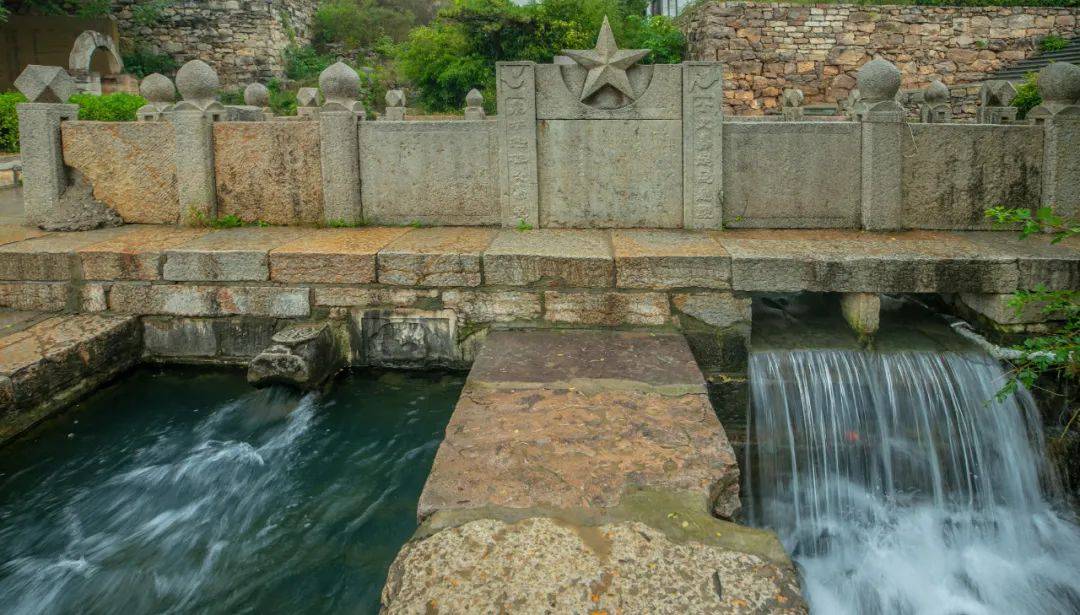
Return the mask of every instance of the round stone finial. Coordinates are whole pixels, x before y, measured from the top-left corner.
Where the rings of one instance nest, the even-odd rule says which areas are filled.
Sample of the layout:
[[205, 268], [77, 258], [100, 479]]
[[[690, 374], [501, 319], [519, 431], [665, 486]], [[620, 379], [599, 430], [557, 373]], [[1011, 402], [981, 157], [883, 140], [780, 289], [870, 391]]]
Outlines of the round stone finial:
[[1037, 81], [1037, 88], [1044, 102], [1063, 104], [1073, 104], [1080, 100], [1080, 66], [1067, 62], [1054, 62], [1043, 68], [1039, 73]]
[[466, 105], [470, 107], [482, 107], [484, 100], [483, 96], [479, 90], [474, 88], [469, 91], [466, 97]]
[[321, 72], [319, 79], [319, 88], [327, 102], [336, 102], [355, 101], [359, 95], [360, 87], [360, 79], [356, 72], [342, 61], [338, 61]]
[[400, 89], [391, 89], [386, 92], [385, 98], [386, 106], [389, 107], [403, 107], [405, 102], [404, 94]]
[[901, 72], [895, 65], [884, 59], [878, 58], [863, 65], [857, 72], [856, 78], [858, 89], [864, 101], [869, 102], [876, 102], [894, 99], [901, 85]]
[[268, 107], [270, 103], [269, 99], [270, 95], [269, 90], [263, 85], [259, 83], [252, 83], [247, 86], [244, 91], [244, 100], [246, 105], [257, 107]]
[[943, 84], [940, 80], [934, 80], [931, 84], [924, 89], [923, 96], [924, 102], [931, 104], [940, 104], [948, 101], [950, 94], [948, 87]]
[[140, 95], [149, 102], [154, 103], [171, 103], [175, 101], [175, 95], [176, 91], [172, 81], [167, 77], [158, 73], [152, 73], [141, 80], [139, 88]]
[[209, 100], [214, 98], [220, 86], [219, 78], [214, 69], [204, 62], [196, 59], [186, 62], [178, 71], [176, 77], [176, 87], [185, 101]]

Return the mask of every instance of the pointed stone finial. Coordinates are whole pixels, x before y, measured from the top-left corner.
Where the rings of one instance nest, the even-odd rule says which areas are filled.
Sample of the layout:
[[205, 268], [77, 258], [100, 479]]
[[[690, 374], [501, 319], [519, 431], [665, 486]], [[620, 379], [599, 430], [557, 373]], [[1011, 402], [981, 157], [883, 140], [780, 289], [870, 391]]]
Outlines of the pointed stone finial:
[[379, 119], [391, 121], [404, 121], [406, 108], [405, 105], [405, 95], [403, 91], [399, 89], [392, 89], [387, 91], [385, 97], [386, 107], [385, 112]]
[[77, 89], [75, 82], [64, 69], [54, 66], [28, 65], [14, 82], [15, 87], [26, 96], [29, 103], [66, 103], [71, 96], [76, 93]]
[[981, 124], [1000, 124], [1016, 120], [1018, 109], [1011, 104], [1016, 95], [1016, 88], [1012, 83], [1006, 80], [987, 80], [980, 89], [979, 98], [980, 98], [976, 121]]
[[268, 89], [260, 83], [251, 83], [244, 89], [244, 97], [245, 105], [264, 108], [270, 106], [270, 93]]
[[923, 90], [923, 100], [919, 106], [920, 120], [925, 123], [943, 123], [951, 120], [950, 90], [939, 80], [935, 80]]
[[486, 118], [486, 114], [483, 105], [484, 99], [482, 93], [478, 90], [474, 88], [469, 91], [466, 97], [466, 106], [464, 110], [464, 116], [466, 120], [482, 120]]
[[323, 70], [319, 78], [319, 86], [324, 98], [323, 109], [328, 110], [345, 110], [354, 111], [357, 106], [357, 100], [360, 90], [360, 79], [358, 73], [343, 62], [339, 61]]
[[630, 82], [626, 71], [652, 51], [647, 49], [620, 50], [617, 46], [607, 16], [605, 16], [597, 38], [596, 46], [591, 50], [563, 50], [563, 54], [588, 71], [579, 99], [584, 102], [606, 86], [616, 91], [629, 101], [633, 101], [637, 96]]
[[318, 89], [313, 87], [302, 87], [297, 92], [296, 101], [297, 99], [297, 116], [301, 117], [312, 118], [317, 114], [319, 94]]
[[215, 70], [206, 63], [200, 60], [191, 60], [183, 65], [178, 71], [176, 77], [176, 86], [183, 100], [173, 107], [177, 111], [197, 110], [214, 113], [216, 119], [223, 119], [225, 110], [223, 105], [215, 99], [221, 82]]
[[140, 84], [140, 95], [149, 102], [137, 110], [136, 114], [138, 121], [159, 121], [165, 118], [164, 114], [172, 110], [176, 95], [176, 90], [172, 81], [167, 77], [158, 73], [154, 73], [143, 78]]
[[867, 103], [872, 103], [895, 100], [896, 95], [901, 85], [901, 72], [894, 64], [882, 58], [878, 58], [863, 65], [857, 72], [856, 76], [857, 86], [863, 101]]

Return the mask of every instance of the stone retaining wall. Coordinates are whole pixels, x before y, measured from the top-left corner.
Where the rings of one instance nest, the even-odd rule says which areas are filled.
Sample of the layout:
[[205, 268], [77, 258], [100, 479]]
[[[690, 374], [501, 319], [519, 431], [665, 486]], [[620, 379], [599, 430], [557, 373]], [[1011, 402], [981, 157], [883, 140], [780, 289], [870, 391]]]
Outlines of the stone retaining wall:
[[[903, 88], [923, 88], [936, 78], [947, 85], [976, 83], [986, 78], [987, 73], [1033, 54], [1040, 39], [1051, 34], [1067, 37], [1075, 36], [1080, 8], [996, 7], [865, 6], [840, 4], [804, 5], [727, 2], [709, 2], [690, 9], [685, 26], [692, 59], [723, 62], [727, 67], [725, 74], [725, 106], [727, 113], [744, 114], [779, 113], [779, 96], [784, 88], [799, 87], [811, 103], [843, 101], [855, 86], [855, 70], [875, 56], [893, 61], [903, 72]], [[968, 118], [975, 110], [959, 99], [953, 113]]]

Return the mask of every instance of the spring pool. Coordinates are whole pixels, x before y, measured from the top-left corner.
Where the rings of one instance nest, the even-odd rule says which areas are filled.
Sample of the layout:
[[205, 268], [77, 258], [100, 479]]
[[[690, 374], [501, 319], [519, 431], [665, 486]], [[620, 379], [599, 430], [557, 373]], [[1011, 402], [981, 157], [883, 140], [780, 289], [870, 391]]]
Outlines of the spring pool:
[[303, 395], [280, 389], [251, 390], [240, 371], [143, 367], [91, 396], [67, 414], [0, 452], [0, 601], [6, 613], [304, 612], [376, 612], [388, 564], [415, 529], [416, 503], [465, 377], [441, 374], [353, 373], [340, 377], [328, 393]]

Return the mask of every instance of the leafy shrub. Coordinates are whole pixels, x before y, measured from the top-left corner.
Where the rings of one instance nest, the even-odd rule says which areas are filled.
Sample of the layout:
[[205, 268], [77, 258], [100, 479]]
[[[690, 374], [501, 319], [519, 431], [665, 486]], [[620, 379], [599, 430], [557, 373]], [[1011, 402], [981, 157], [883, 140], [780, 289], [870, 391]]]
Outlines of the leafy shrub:
[[383, 37], [389, 37], [395, 40], [400, 40], [405, 37], [415, 21], [415, 15], [410, 11], [381, 5], [372, 0], [330, 0], [319, 7], [314, 17], [315, 42], [321, 45], [341, 44], [351, 49], [360, 48], [370, 48]]
[[167, 54], [159, 54], [141, 47], [137, 47], [130, 52], [122, 54], [125, 71], [136, 76], [140, 79], [152, 73], [173, 74], [179, 67], [178, 62], [171, 56]]
[[79, 106], [79, 119], [93, 121], [135, 121], [137, 109], [148, 102], [140, 96], [120, 92], [101, 96], [85, 93], [73, 95], [68, 101]]
[[296, 97], [296, 92], [284, 90], [280, 81], [276, 79], [272, 79], [267, 83], [267, 87], [270, 93], [270, 105], [275, 114], [283, 116], [296, 115], [297, 102]]
[[27, 100], [25, 96], [17, 91], [0, 94], [0, 152], [19, 152], [19, 143], [18, 120], [16, 110], [16, 105]]
[[1024, 119], [1029, 111], [1040, 104], [1042, 100], [1037, 88], [1037, 82], [1038, 74], [1034, 72], [1028, 72], [1023, 83], [1017, 86], [1017, 92], [1010, 104], [1018, 108], [1017, 115], [1017, 119]]
[[291, 80], [303, 82], [314, 81], [324, 69], [334, 63], [335, 58], [329, 55], [321, 54], [310, 46], [289, 45], [284, 51], [285, 67], [286, 76]]
[[131, 6], [132, 21], [139, 26], [150, 27], [161, 21], [164, 16], [164, 11], [173, 4], [175, 0], [144, 0]]
[[224, 105], [245, 105], [243, 91], [236, 89], [232, 89], [230, 90], [224, 90], [219, 93], [217, 98]]
[[1065, 48], [1069, 45], [1069, 41], [1060, 36], [1054, 35], [1048, 35], [1041, 40], [1039, 44], [1040, 50], [1043, 52], [1054, 52]]

